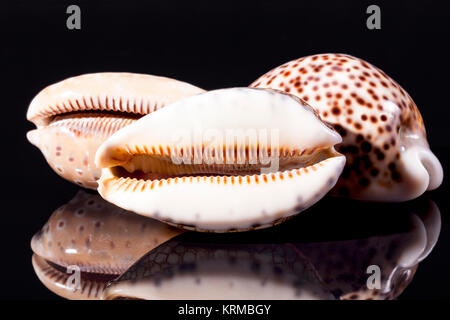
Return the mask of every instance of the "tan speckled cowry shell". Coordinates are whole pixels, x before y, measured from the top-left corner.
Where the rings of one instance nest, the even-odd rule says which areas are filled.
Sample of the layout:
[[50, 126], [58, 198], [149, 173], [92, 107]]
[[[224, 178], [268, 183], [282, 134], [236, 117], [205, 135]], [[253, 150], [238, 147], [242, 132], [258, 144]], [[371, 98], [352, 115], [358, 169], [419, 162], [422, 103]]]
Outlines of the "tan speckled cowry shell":
[[[66, 204], [56, 210], [39, 232], [34, 235], [31, 242], [31, 247], [34, 253], [33, 264], [36, 273], [45, 286], [60, 296], [71, 299], [98, 299], [109, 280], [113, 279], [123, 272], [148, 251], [183, 232], [152, 219], [142, 217], [117, 207], [105, 201], [98, 195], [79, 191], [75, 197]], [[81, 272], [81, 288], [74, 291], [68, 286], [67, 281], [71, 274], [65, 270], [71, 266], [76, 266]]]
[[96, 180], [100, 177], [100, 170], [95, 166], [94, 161], [95, 152], [102, 142], [115, 132], [133, 122], [140, 117], [152, 112], [176, 100], [203, 92], [204, 90], [184, 82], [168, 78], [149, 75], [128, 73], [97, 73], [76, 76], [51, 85], [42, 90], [31, 102], [27, 114], [27, 119], [35, 124], [38, 128], [27, 133], [28, 140], [39, 148], [54, 171], [64, 178], [81, 186], [93, 189], [97, 188]]
[[386, 201], [404, 201], [417, 197], [427, 190], [435, 189], [442, 183], [443, 172], [439, 161], [431, 151], [427, 142], [423, 120], [415, 103], [405, 90], [381, 70], [362, 60], [345, 54], [317, 54], [288, 62], [268, 72], [254, 82], [250, 87], [267, 88], [281, 90], [301, 98], [318, 111], [322, 119], [334, 127], [343, 136], [343, 141], [336, 149], [345, 154], [347, 159], [346, 166], [333, 192], [339, 195], [363, 200]]

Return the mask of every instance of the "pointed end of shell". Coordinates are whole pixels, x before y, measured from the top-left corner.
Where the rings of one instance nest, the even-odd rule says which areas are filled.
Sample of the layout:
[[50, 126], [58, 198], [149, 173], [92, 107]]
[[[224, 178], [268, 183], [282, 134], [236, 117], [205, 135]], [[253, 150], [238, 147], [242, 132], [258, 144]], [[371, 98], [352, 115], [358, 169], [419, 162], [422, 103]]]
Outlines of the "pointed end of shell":
[[101, 174], [100, 179], [96, 181], [98, 184], [97, 191], [103, 199], [108, 199], [109, 195], [111, 192], [114, 182], [114, 176], [112, 173], [110, 168], [103, 168]]
[[31, 102], [28, 108], [26, 115], [27, 120], [31, 122], [34, 122], [34, 119], [36, 115], [37, 104], [36, 101], [36, 99], [37, 101], [36, 96]]
[[341, 143], [343, 140], [340, 134], [335, 131], [335, 130], [330, 128], [330, 137], [331, 143], [330, 141], [330, 146], [335, 146], [337, 144]]
[[427, 239], [427, 243], [426, 247], [421, 254], [418, 260], [420, 262], [426, 258], [430, 254], [437, 242], [441, 231], [441, 215], [440, 211], [438, 207], [434, 201], [428, 199], [427, 207], [422, 211], [416, 212], [420, 217], [422, 221], [426, 231]]
[[42, 234], [42, 230], [39, 230], [32, 238], [30, 243], [33, 253], [38, 254], [40, 253], [40, 251], [42, 244], [41, 240]]
[[95, 155], [94, 164], [95, 162], [96, 167], [101, 168], [105, 167], [106, 165], [105, 153], [104, 148], [105, 150], [104, 145], [101, 145], [97, 151]]
[[95, 163], [96, 167], [101, 168], [106, 168], [123, 164], [129, 159], [130, 155], [124, 150], [120, 148], [114, 148], [107, 141], [101, 145], [98, 149], [95, 156]]
[[408, 175], [409, 183], [411, 190], [411, 195], [407, 198], [412, 199], [418, 197], [426, 191], [435, 189], [439, 187], [443, 180], [443, 169], [441, 163], [429, 148], [423, 147], [415, 147], [407, 150], [402, 157], [405, 165], [406, 174]]
[[26, 135], [28, 141], [32, 144], [39, 148], [39, 134], [38, 129], [33, 129], [35, 130], [28, 131]]
[[443, 169], [441, 163], [431, 150], [426, 150], [420, 154], [421, 163], [424, 167], [428, 173], [429, 177], [429, 182], [427, 190], [433, 190], [437, 188], [442, 184], [443, 178]]

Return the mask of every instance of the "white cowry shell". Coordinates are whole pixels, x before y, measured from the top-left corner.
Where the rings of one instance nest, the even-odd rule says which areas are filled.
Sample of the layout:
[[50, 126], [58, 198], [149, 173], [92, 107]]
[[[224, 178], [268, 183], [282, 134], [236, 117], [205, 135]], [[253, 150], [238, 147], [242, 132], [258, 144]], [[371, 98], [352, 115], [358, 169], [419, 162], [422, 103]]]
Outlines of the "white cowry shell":
[[184, 82], [168, 78], [150, 75], [129, 73], [111, 73], [102, 73], [86, 74], [69, 78], [51, 85], [47, 87], [37, 94], [31, 102], [27, 114], [27, 119], [35, 124], [38, 128], [28, 132], [27, 137], [29, 141], [40, 149], [49, 164], [55, 172], [64, 178], [81, 186], [92, 189], [96, 189], [100, 171], [94, 164], [94, 156], [98, 147], [105, 139], [118, 130], [132, 123], [137, 119], [181, 98], [200, 93], [204, 90]]
[[408, 93], [396, 82], [378, 68], [361, 59], [344, 54], [317, 54], [290, 61], [268, 72], [252, 83], [250, 87], [281, 90], [304, 100], [320, 113], [321, 118], [335, 128], [343, 136], [343, 141], [336, 149], [347, 157], [346, 166], [341, 177], [332, 192], [337, 195], [363, 200], [378, 201], [405, 201], [418, 197], [427, 190], [435, 189], [442, 183], [443, 171], [440, 162], [430, 149], [427, 141], [423, 120], [416, 105]]
[[[96, 166], [103, 168], [98, 190], [102, 197], [120, 207], [188, 229], [219, 232], [248, 230], [265, 227], [278, 223], [307, 208], [324, 196], [334, 185], [345, 163], [345, 157], [335, 152], [333, 146], [341, 141], [340, 136], [320, 120], [311, 108], [292, 96], [270, 90], [243, 88], [233, 88], [212, 91], [183, 99], [141, 119], [111, 136], [98, 150], [96, 156]], [[278, 162], [279, 168], [271, 168], [261, 164], [264, 155], [269, 155], [270, 165]], [[177, 162], [181, 156], [191, 160], [191, 164]], [[243, 140], [233, 138], [243, 132], [247, 134]], [[201, 163], [194, 163], [194, 156], [199, 154]], [[257, 157], [257, 164], [251, 164], [252, 155]], [[224, 161], [218, 164], [210, 159]], [[265, 131], [266, 136], [258, 134]], [[231, 135], [234, 140], [227, 140]]]

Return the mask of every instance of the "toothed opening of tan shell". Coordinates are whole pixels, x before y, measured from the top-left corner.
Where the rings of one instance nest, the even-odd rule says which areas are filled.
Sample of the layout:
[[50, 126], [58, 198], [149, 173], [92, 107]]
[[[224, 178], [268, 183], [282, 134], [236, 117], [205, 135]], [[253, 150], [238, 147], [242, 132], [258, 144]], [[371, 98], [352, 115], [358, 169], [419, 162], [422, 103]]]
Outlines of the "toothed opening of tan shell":
[[134, 100], [118, 98], [112, 98], [106, 97], [103, 99], [99, 97], [81, 97], [83, 98], [73, 100], [68, 100], [54, 105], [50, 105], [31, 116], [30, 120], [39, 125], [48, 125], [56, 121], [62, 117], [78, 117], [99, 115], [100, 111], [102, 116], [108, 115], [118, 117], [130, 119], [137, 119], [162, 107], [164, 105], [159, 105], [156, 102], [152, 103], [143, 99], [134, 99]]
[[117, 278], [118, 275], [110, 274], [104, 274], [84, 272], [80, 272], [80, 280], [79, 287], [72, 288], [67, 286], [70, 280], [71, 273], [69, 273], [67, 268], [53, 263], [35, 254], [33, 256], [33, 265], [41, 281], [52, 291], [66, 298], [73, 299], [97, 299], [101, 297], [105, 289], [107, 284]]
[[40, 119], [40, 124], [48, 126], [54, 125], [64, 120], [72, 119], [73, 120], [77, 119], [80, 120], [92, 117], [99, 118], [110, 118], [132, 120], [137, 120], [146, 114], [133, 113], [129, 113], [124, 111], [117, 111], [111, 110], [98, 112], [101, 110], [83, 110], [81, 111], [72, 111], [64, 113], [52, 114], [44, 117]]
[[[93, 272], [81, 271], [80, 273], [83, 280], [86, 280], [100, 282], [104, 282], [106, 283], [115, 279], [120, 273], [116, 274], [105, 273]], [[62, 273], [67, 273], [68, 268], [54, 263], [48, 260], [44, 259], [47, 264], [56, 271], [58, 271]]]
[[119, 111], [104, 111], [100, 112], [96, 110], [87, 110], [83, 111], [74, 111], [66, 113], [54, 115], [49, 118], [51, 123], [66, 119], [80, 118], [89, 117], [100, 117], [104, 116], [121, 118], [138, 119], [142, 117], [142, 114], [136, 114]]
[[[173, 181], [177, 182], [195, 178], [209, 179], [213, 182], [227, 182], [229, 177], [231, 183], [249, 180], [267, 182], [275, 177], [282, 179], [285, 174], [288, 178], [293, 173], [300, 174], [300, 169], [307, 173], [308, 169], [314, 170], [323, 165], [323, 160], [340, 155], [331, 147], [315, 148], [304, 150], [291, 150], [283, 148], [276, 150], [266, 149], [262, 150], [258, 147], [241, 146], [225, 147], [208, 150], [203, 146], [179, 149], [168, 147], [136, 147], [132, 148], [128, 147], [124, 150], [119, 151], [127, 158], [120, 164], [110, 168], [112, 175], [117, 178], [126, 180], [133, 179], [143, 183], [152, 182], [152, 186], [156, 181], [161, 183]], [[195, 155], [208, 153], [207, 161], [196, 162]], [[268, 161], [273, 161], [274, 157], [277, 161], [277, 165], [273, 167]], [[175, 153], [178, 157], [177, 161], [182, 163], [175, 163], [172, 157]]]

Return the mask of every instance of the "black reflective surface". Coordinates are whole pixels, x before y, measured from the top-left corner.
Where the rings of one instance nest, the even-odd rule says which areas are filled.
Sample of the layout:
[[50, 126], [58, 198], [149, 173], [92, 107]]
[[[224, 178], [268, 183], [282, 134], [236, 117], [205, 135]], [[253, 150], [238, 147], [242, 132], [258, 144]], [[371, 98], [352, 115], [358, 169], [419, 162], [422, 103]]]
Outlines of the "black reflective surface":
[[[250, 232], [223, 234], [213, 234], [189, 232], [165, 240], [147, 253], [111, 284], [104, 297], [112, 299], [129, 298], [165, 299], [169, 298], [186, 299], [388, 299], [402, 298], [402, 292], [412, 284], [417, 274], [427, 277], [421, 270], [440, 240], [442, 221], [439, 207], [428, 194], [409, 202], [392, 204], [359, 202], [345, 199], [325, 198], [306, 212], [276, 227]], [[71, 225], [70, 219], [78, 214], [77, 205], [89, 215], [89, 207], [84, 203], [89, 200], [103, 209], [88, 220], [102, 226], [120, 212], [121, 225], [128, 228], [138, 230], [135, 226], [137, 216], [109, 205], [96, 195], [87, 197], [82, 194], [77, 195], [77, 200], [82, 195], [87, 201], [70, 201], [71, 210], [67, 211], [64, 206], [54, 212], [55, 217], [62, 217], [66, 224], [64, 232], [53, 232], [51, 240], [54, 244], [63, 242], [64, 250], [71, 249], [66, 245], [69, 229], [74, 229], [74, 238], [78, 238], [78, 230]], [[117, 242], [123, 241], [123, 234], [114, 239], [114, 233], [107, 233], [100, 228], [85, 229], [81, 238], [91, 239], [89, 244], [77, 244], [79, 254], [84, 255], [97, 247], [105, 251], [105, 246], [94, 243], [109, 238]], [[140, 241], [138, 233], [132, 240], [142, 242], [149, 238], [142, 232]], [[100, 262], [98, 252], [92, 251], [92, 261]], [[89, 289], [83, 282], [81, 292]], [[40, 250], [60, 250], [47, 247]]]

